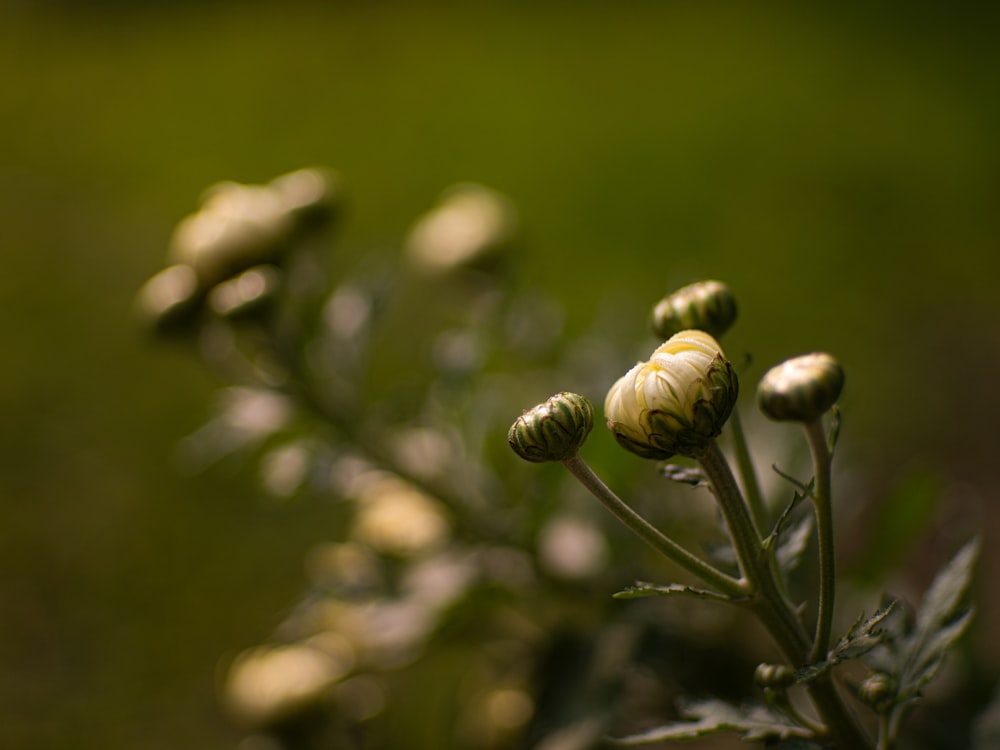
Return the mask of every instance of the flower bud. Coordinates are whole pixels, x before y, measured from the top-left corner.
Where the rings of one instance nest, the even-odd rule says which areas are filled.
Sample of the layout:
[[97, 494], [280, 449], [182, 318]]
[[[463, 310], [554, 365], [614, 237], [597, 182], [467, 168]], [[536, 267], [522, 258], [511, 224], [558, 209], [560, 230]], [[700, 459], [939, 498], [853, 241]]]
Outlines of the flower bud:
[[882, 672], [875, 672], [867, 677], [857, 688], [857, 695], [863, 702], [880, 712], [887, 710], [896, 698], [897, 688], [895, 681], [890, 675]]
[[160, 271], [144, 283], [137, 296], [137, 304], [140, 316], [158, 333], [177, 333], [190, 330], [196, 318], [201, 300], [198, 294], [198, 281], [194, 270], [185, 265], [172, 265]]
[[824, 353], [812, 353], [787, 360], [769, 370], [759, 383], [757, 393], [758, 404], [762, 412], [771, 419], [778, 421], [812, 422], [829, 410], [840, 396], [844, 382], [844, 373], [838, 362], [831, 355]]
[[281, 194], [271, 187], [244, 185], [236, 183], [221, 183], [210, 188], [200, 210], [182, 220], [177, 226], [171, 239], [168, 255], [172, 262], [190, 266], [196, 272], [200, 286], [205, 290], [252, 266], [276, 260], [284, 252], [294, 229], [294, 223]]
[[795, 671], [786, 665], [762, 663], [756, 667], [754, 674], [754, 683], [763, 688], [769, 688], [778, 690], [790, 687], [795, 683]]
[[652, 327], [655, 334], [665, 339], [683, 330], [694, 329], [704, 331], [715, 337], [719, 337], [730, 328], [737, 316], [737, 309], [735, 299], [728, 287], [720, 281], [708, 280], [688, 285], [677, 290], [663, 299], [654, 307], [652, 315]]
[[563, 392], [551, 397], [545, 402], [523, 413], [510, 428], [507, 438], [511, 447], [522, 459], [533, 462], [562, 461], [574, 457], [593, 428], [593, 408], [586, 398], [575, 393]]
[[654, 351], [649, 361], [640, 362], [614, 384], [607, 394], [604, 408], [608, 426], [622, 446], [641, 457], [662, 460], [677, 454], [696, 457], [710, 441], [719, 435], [735, 404], [738, 393], [738, 380], [732, 367], [714, 338], [702, 331], [688, 330], [674, 335]]

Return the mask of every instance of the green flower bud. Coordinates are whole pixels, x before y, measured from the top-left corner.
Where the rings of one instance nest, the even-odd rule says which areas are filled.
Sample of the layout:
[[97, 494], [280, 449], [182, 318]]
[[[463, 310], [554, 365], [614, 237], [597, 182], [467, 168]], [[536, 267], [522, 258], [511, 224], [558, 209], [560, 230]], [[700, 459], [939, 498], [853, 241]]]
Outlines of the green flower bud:
[[575, 393], [563, 392], [551, 397], [545, 402], [523, 413], [510, 428], [508, 435], [509, 446], [522, 458], [532, 462], [561, 461], [574, 457], [593, 428], [593, 408], [586, 398]]
[[761, 687], [779, 690], [789, 687], [795, 683], [795, 671], [786, 665], [779, 665], [775, 664], [761, 663], [756, 667], [754, 675], [754, 683]]
[[663, 299], [654, 307], [652, 315], [652, 327], [655, 334], [665, 339], [683, 330], [691, 329], [704, 331], [714, 337], [719, 337], [732, 326], [738, 314], [735, 299], [728, 287], [723, 282], [708, 280], [688, 285], [677, 290]]
[[857, 688], [857, 694], [859, 699], [879, 712], [884, 712], [891, 706], [896, 697], [897, 687], [894, 679], [888, 674], [881, 672], [876, 672], [867, 677]]
[[604, 408], [608, 426], [622, 446], [641, 457], [662, 460], [677, 454], [696, 457], [711, 440], [719, 435], [735, 404], [738, 393], [737, 376], [715, 339], [705, 332], [691, 330], [677, 333], [655, 350], [648, 361], [640, 362], [614, 384], [607, 394]]
[[787, 360], [769, 370], [760, 381], [757, 391], [758, 404], [762, 412], [771, 419], [778, 421], [812, 422], [828, 411], [838, 399], [844, 385], [844, 373], [838, 362], [831, 355], [824, 353], [812, 353]]

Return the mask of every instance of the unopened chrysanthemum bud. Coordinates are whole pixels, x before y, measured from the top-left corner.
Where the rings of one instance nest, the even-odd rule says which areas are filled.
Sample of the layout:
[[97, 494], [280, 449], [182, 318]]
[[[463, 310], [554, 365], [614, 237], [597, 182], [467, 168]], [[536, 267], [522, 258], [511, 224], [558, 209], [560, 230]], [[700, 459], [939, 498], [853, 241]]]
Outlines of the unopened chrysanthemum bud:
[[787, 360], [769, 370], [760, 381], [757, 392], [758, 405], [765, 415], [776, 421], [812, 422], [828, 411], [838, 399], [844, 385], [844, 373], [838, 362], [831, 355], [824, 353], [812, 353]]
[[665, 339], [683, 330], [694, 329], [704, 331], [715, 337], [719, 337], [730, 328], [737, 316], [737, 309], [734, 296], [726, 285], [718, 281], [708, 280], [694, 283], [679, 289], [664, 298], [654, 307], [652, 315], [652, 327], [655, 334]]
[[608, 393], [605, 403], [607, 424], [623, 447], [645, 458], [666, 459], [676, 454], [696, 457], [711, 440], [719, 435], [735, 404], [738, 393], [737, 376], [717, 341], [706, 332], [691, 330], [677, 333], [655, 350], [648, 361], [640, 362], [614, 384]]
[[546, 401], [525, 412], [513, 423], [507, 437], [511, 447], [522, 459], [533, 462], [562, 461], [574, 457], [593, 428], [593, 409], [589, 401], [579, 394], [563, 392], [551, 397]]
[[790, 687], [795, 683], [795, 671], [786, 665], [762, 663], [756, 667], [754, 675], [754, 683], [761, 687], [778, 690]]
[[880, 712], [886, 710], [892, 703], [896, 696], [897, 688], [895, 681], [890, 675], [882, 672], [875, 672], [866, 678], [857, 689], [858, 697], [865, 703]]

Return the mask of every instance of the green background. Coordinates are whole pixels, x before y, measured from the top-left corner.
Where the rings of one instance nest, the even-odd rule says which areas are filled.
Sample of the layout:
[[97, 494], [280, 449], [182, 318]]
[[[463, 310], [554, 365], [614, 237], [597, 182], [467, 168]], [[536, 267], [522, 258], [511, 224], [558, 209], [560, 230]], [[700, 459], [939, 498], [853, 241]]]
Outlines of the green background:
[[[981, 580], [997, 576], [996, 428], [1000, 412], [1000, 312], [997, 307], [1000, 176], [998, 13], [975, 4], [829, 5], [667, 2], [273, 3], [78, 4], [23, 1], [0, 9], [0, 326], [0, 745], [21, 748], [124, 748], [229, 747], [239, 738], [215, 707], [216, 666], [222, 656], [264, 639], [302, 588], [302, 551], [325, 535], [323, 504], [275, 505], [255, 489], [251, 471], [218, 469], [194, 478], [177, 472], [175, 442], [205, 419], [214, 382], [186, 352], [149, 343], [131, 316], [135, 289], [162, 265], [170, 230], [216, 180], [262, 181], [300, 166], [324, 164], [341, 172], [350, 193], [343, 245], [358, 255], [396, 245], [414, 218], [450, 183], [472, 179], [498, 188], [517, 202], [525, 234], [521, 282], [544, 287], [566, 302], [571, 333], [612, 305], [641, 322], [648, 305], [676, 286], [705, 276], [726, 279], [741, 301], [736, 350], [752, 353], [754, 377], [771, 361], [818, 348], [834, 352], [846, 367], [845, 482], [865, 512], [848, 535], [845, 564], [879, 569], [906, 560], [913, 572], [895, 585], [919, 587], [961, 540], [977, 529], [988, 538]], [[987, 582], [973, 643], [994, 671], [1000, 654], [987, 636], [999, 616]]]

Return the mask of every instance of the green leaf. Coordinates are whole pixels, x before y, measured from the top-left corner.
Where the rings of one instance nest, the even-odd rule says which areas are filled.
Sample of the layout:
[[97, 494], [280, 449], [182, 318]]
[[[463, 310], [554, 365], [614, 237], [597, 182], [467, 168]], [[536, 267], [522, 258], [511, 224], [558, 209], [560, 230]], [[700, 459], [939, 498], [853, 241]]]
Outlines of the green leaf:
[[823, 660], [800, 668], [796, 673], [796, 681], [800, 683], [807, 682], [816, 678], [839, 664], [859, 657], [871, 651], [885, 639], [886, 632], [882, 624], [895, 608], [895, 602], [891, 602], [864, 621], [862, 613], [849, 630], [834, 646]]
[[763, 705], [737, 706], [714, 699], [690, 703], [682, 709], [682, 715], [688, 720], [675, 722], [640, 733], [622, 738], [613, 738], [610, 743], [620, 746], [636, 746], [674, 740], [690, 740], [721, 732], [739, 732], [744, 741], [785, 740], [795, 738], [810, 738], [814, 735], [811, 730], [794, 723], [787, 717], [776, 710]]
[[972, 573], [979, 549], [978, 539], [967, 544], [937, 576], [925, 595], [917, 615], [913, 634], [906, 642], [905, 658], [900, 675], [900, 695], [917, 695], [925, 684], [933, 678], [945, 655], [966, 630], [973, 612], [971, 607], [961, 607], [971, 581]]
[[886, 709], [893, 734], [898, 727], [906, 710], [919, 698], [924, 687], [935, 676], [945, 657], [965, 632], [973, 616], [974, 609], [964, 604], [980, 545], [977, 539], [965, 545], [938, 574], [927, 591], [914, 619], [904, 623], [886, 639], [885, 647], [873, 652], [870, 664], [877, 670], [886, 672], [893, 677], [898, 687], [896, 696]]
[[632, 599], [656, 596], [687, 596], [702, 599], [709, 599], [718, 601], [733, 602], [737, 601], [730, 597], [707, 590], [703, 590], [680, 584], [659, 585], [646, 582], [637, 581], [632, 585], [614, 594], [612, 598], [621, 599]]

